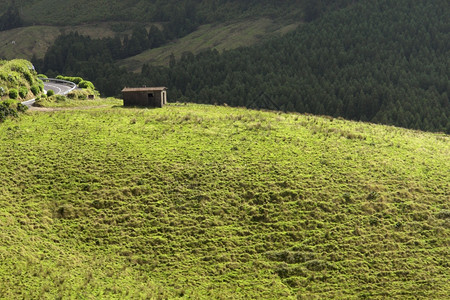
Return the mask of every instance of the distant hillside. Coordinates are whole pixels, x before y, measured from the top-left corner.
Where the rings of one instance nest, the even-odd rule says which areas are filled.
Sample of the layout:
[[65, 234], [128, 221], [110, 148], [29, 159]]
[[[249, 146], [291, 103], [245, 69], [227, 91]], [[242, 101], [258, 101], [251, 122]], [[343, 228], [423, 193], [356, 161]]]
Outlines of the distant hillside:
[[250, 19], [231, 22], [210, 24], [202, 25], [195, 31], [188, 35], [160, 47], [153, 49], [146, 50], [139, 54], [119, 61], [118, 65], [134, 72], [140, 72], [145, 64], [164, 66], [168, 66], [172, 54], [177, 60], [182, 57], [184, 53], [189, 52], [197, 54], [207, 50], [214, 49], [221, 51], [235, 49], [241, 47], [246, 47], [261, 43], [275, 37], [280, 36], [296, 29], [300, 22], [291, 21], [289, 22], [274, 20], [267, 18], [260, 18], [258, 19]]
[[[267, 1], [269, 0], [249, 1], [226, 0], [142, 1], [127, 0], [123, 1], [108, 1], [107, 5], [101, 0], [85, 1], [25, 0], [20, 1], [0, 0], [0, 40], [5, 41], [0, 47], [0, 58], [22, 58], [31, 59], [32, 55], [41, 58], [60, 32], [77, 31], [81, 34], [86, 34], [93, 38], [102, 38], [106, 35], [97, 30], [103, 28], [109, 36], [112, 30], [114, 35], [119, 35], [122, 39], [136, 27], [149, 29], [152, 23], [163, 29], [164, 43], [169, 45], [170, 52], [179, 52], [177, 44], [172, 51], [169, 43], [196, 31], [201, 25], [206, 25], [197, 33], [207, 39], [199, 50], [214, 46], [219, 49], [234, 49], [236, 44], [247, 46], [275, 33], [283, 27], [319, 17], [323, 13], [354, 3], [354, 0], [341, 0], [337, 1], [325, 0], [317, 1], [307, 0]], [[220, 35], [228, 34], [230, 24], [235, 27], [243, 24], [245, 31], [242, 35], [239, 27], [230, 39], [208, 37], [211, 33], [216, 32]], [[160, 57], [155, 59], [153, 54], [144, 55], [143, 63], [160, 61]], [[263, 26], [257, 26], [251, 31], [245, 30], [251, 22], [264, 22]], [[213, 28], [212, 32], [204, 34], [204, 28]], [[27, 27], [21, 30], [6, 32], [17, 27]], [[133, 56], [148, 49], [146, 48], [127, 56]], [[266, 26], [268, 20], [275, 26]], [[196, 53], [192, 46], [188, 48]], [[195, 45], [199, 41], [192, 40]], [[231, 39], [231, 45], [227, 44]]]
[[[117, 39], [93, 41], [81, 36], [71, 35], [61, 36], [49, 50], [41, 64], [37, 63], [45, 72], [78, 74], [92, 80], [104, 95], [118, 95], [123, 86], [149, 85], [168, 86], [173, 100], [206, 103], [226, 103], [233, 106], [252, 106], [333, 116], [432, 131], [450, 132], [449, 76], [450, 72], [450, 35], [446, 21], [450, 10], [445, 0], [426, 3], [408, 0], [394, 1], [361, 1], [345, 9], [328, 13], [312, 22], [303, 24], [293, 32], [258, 45], [224, 52], [205, 50], [195, 54], [212, 40], [221, 41], [220, 34], [208, 37], [208, 28], [200, 35], [200, 29], [172, 43], [174, 48], [164, 45], [129, 58], [130, 54], [145, 48], [145, 30], [135, 29], [130, 39], [122, 41]], [[135, 71], [141, 70], [141, 74], [130, 74], [116, 67], [117, 61]], [[223, 49], [234, 42], [225, 35]], [[170, 67], [156, 67], [151, 64], [165, 64]], [[276, 104], [267, 106], [268, 101]]]
[[[289, 0], [281, 4], [270, 1], [258, 1], [250, 3], [239, 1], [179, 1], [150, 2], [146, 1], [109, 1], [107, 6], [103, 1], [56, 1], [46, 0], [17, 2], [12, 6], [10, 1], [0, 0], [0, 40], [4, 41], [0, 46], [0, 58], [8, 59], [21, 58], [30, 59], [34, 56], [39, 59], [43, 58], [47, 50], [60, 34], [75, 31], [95, 39], [99, 38], [119, 36], [122, 40], [127, 35], [131, 36], [132, 30], [137, 27], [149, 29], [152, 24], [163, 30], [162, 42], [152, 45], [152, 49], [165, 43], [171, 52], [179, 52], [176, 44], [172, 49], [171, 45], [176, 40], [200, 29], [196, 35], [202, 35], [203, 45], [198, 49], [188, 48], [195, 52], [206, 48], [215, 47], [219, 49], [232, 49], [238, 46], [247, 46], [278, 32], [282, 28], [292, 24], [298, 24], [298, 20], [302, 18], [305, 1], [299, 1]], [[215, 32], [220, 35], [231, 34], [230, 38], [220, 39], [209, 36]], [[125, 57], [137, 55], [151, 46], [144, 49], [139, 49], [132, 51]], [[146, 55], [142, 63], [138, 62], [139, 69], [144, 63], [155, 60], [152, 55], [149, 60]], [[230, 26], [236, 28], [235, 32], [229, 33]], [[209, 32], [205, 33], [205, 28], [214, 28]], [[245, 29], [253, 22], [256, 26], [250, 25], [251, 30]], [[128, 68], [133, 69], [134, 62]], [[193, 38], [192, 43], [199, 43]], [[17, 22], [9, 21], [18, 18]], [[242, 24], [244, 28], [238, 28]]]
[[[33, 57], [41, 59], [44, 57], [48, 49], [62, 33], [75, 31], [93, 38], [98, 38], [113, 37], [116, 33], [112, 28], [116, 23], [100, 23], [98, 24], [90, 24], [75, 26], [46, 26], [48, 25], [30, 26], [22, 27], [0, 32], [0, 40], [3, 41], [0, 45], [0, 57], [11, 60], [17, 58], [31, 60]], [[130, 30], [126, 30], [124, 34], [132, 32]]]
[[[241, 17], [268, 15], [277, 16], [291, 16], [299, 13], [299, 6], [304, 4], [307, 0], [291, 0], [276, 2], [267, 0], [249, 1], [227, 0], [186, 0], [180, 1], [176, 0], [156, 1], [134, 0], [109, 1], [95, 0], [60, 1], [54, 0], [24, 0], [14, 2], [18, 8], [24, 22], [28, 24], [51, 25], [78, 25], [84, 23], [96, 23], [105, 21], [142, 22], [156, 21], [163, 22], [172, 20], [177, 14], [184, 13], [193, 20], [197, 17], [201, 23], [207, 23], [234, 19]], [[8, 0], [0, 0], [0, 13], [4, 13], [12, 2]]]
[[257, 111], [220, 106], [175, 104], [159, 109], [108, 108], [27, 113], [17, 121], [8, 120], [0, 126], [0, 228], [0, 295], [9, 299], [84, 298], [145, 299], [295, 299], [402, 298], [444, 299], [449, 292], [450, 144], [448, 135], [428, 133], [372, 124], [296, 114]]
[[264, 44], [221, 53], [212, 50], [196, 56], [186, 52], [181, 59], [172, 59], [171, 68], [163, 70], [149, 66], [143, 67], [143, 76], [146, 81], [156, 85], [167, 85], [176, 98], [183, 96], [185, 100], [204, 103], [226, 103], [234, 106], [263, 105], [265, 101], [261, 96], [262, 92], [278, 105], [267, 108], [329, 115], [425, 130], [450, 132], [450, 35], [448, 19], [450, 8], [447, 1], [424, 2], [408, 0], [396, 1], [363, 1], [348, 8], [328, 14], [316, 21], [300, 26], [296, 31]]
[[[171, 12], [163, 17], [142, 19], [152, 23], [120, 22], [104, 23], [96, 29], [74, 34], [69, 30], [55, 38], [43, 57], [34, 56], [32, 61], [39, 71], [52, 75], [63, 74], [83, 77], [93, 81], [104, 96], [118, 96], [123, 86], [162, 85], [169, 87], [172, 99], [204, 103], [225, 103], [235, 106], [252, 106], [333, 116], [431, 131], [450, 132], [450, 109], [449, 94], [450, 36], [447, 19], [450, 9], [445, 0], [426, 2], [403, 0], [395, 2], [382, 0], [372, 1], [305, 1], [285, 1], [281, 6], [269, 1], [223, 1], [224, 6], [214, 6], [217, 1], [188, 1], [176, 8], [171, 1], [166, 6], [159, 2], [152, 3]], [[245, 6], [244, 13], [234, 15], [231, 8], [225, 16], [216, 18], [227, 22], [212, 23], [205, 17], [205, 10], [211, 15], [227, 5], [235, 8]], [[19, 48], [28, 51], [34, 47], [26, 43], [7, 42], [3, 49]], [[24, 30], [22, 36], [36, 34]], [[103, 32], [101, 40], [94, 36]], [[273, 104], [267, 107], [268, 97]], [[16, 36], [9, 34], [7, 41]]]

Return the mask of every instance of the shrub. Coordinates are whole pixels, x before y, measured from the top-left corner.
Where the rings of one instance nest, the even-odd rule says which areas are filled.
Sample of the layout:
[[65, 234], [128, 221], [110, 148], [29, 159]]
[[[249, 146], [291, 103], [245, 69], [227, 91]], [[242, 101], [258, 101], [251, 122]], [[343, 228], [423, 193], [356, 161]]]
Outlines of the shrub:
[[7, 100], [0, 102], [0, 122], [4, 121], [8, 116], [17, 117], [18, 117], [18, 112], [23, 112], [27, 110], [29, 108], [24, 105], [12, 99], [7, 99]]
[[6, 118], [6, 117], [10, 115], [11, 109], [9, 106], [9, 103], [6, 101], [2, 101], [4, 102], [0, 102], [0, 122], [3, 122]]
[[49, 78], [44, 74], [38, 74], [37, 77], [40, 78]]
[[71, 92], [67, 95], [67, 98], [77, 100], [75, 99], [82, 100], [86, 100], [88, 96], [88, 91], [84, 90], [75, 90]]
[[48, 103], [47, 98], [42, 97], [42, 98], [36, 100], [34, 104], [33, 105], [33, 106], [38, 107], [43, 107], [47, 104], [45, 103]]
[[76, 84], [78, 84], [84, 80], [80, 77], [71, 77], [69, 81], [71, 81], [75, 83]]
[[66, 97], [62, 95], [55, 95], [55, 98], [56, 102], [62, 102], [66, 101]]
[[80, 88], [87, 89], [89, 88], [93, 90], [95, 89], [95, 88], [92, 82], [84, 80], [82, 81], [78, 84], [79, 89]]
[[27, 94], [28, 94], [28, 90], [27, 88], [22, 86], [22, 87], [19, 88], [19, 94], [21, 98], [26, 98]]
[[44, 90], [44, 85], [43, 81], [39, 79], [38, 81], [38, 85], [40, 92], [43, 92]]
[[26, 80], [31, 84], [33, 83], [33, 79], [32, 75], [28, 72], [24, 72], [26, 73], [23, 73]]
[[52, 90], [48, 90], [47, 92], [47, 96], [49, 96], [49, 97], [54, 95], [56, 93]]
[[18, 90], [13, 88], [14, 89], [10, 89], [9, 92], [9, 97], [12, 99], [16, 99], [18, 98], [18, 94], [19, 94]]
[[57, 77], [56, 75], [56, 79], [59, 79], [74, 82], [72, 83], [78, 84], [84, 80], [80, 77], [74, 77], [58, 75]]
[[28, 107], [25, 105], [21, 103], [17, 103], [17, 111], [20, 112], [26, 112], [24, 111], [28, 110]]
[[32, 93], [36, 96], [40, 93], [40, 89], [38, 85], [32, 85], [30, 89]]

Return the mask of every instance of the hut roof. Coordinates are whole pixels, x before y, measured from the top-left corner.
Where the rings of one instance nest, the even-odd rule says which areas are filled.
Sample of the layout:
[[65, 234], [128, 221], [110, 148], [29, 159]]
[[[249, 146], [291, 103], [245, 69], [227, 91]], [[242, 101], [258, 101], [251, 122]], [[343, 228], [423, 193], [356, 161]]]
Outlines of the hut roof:
[[127, 87], [123, 89], [122, 92], [143, 92], [150, 91], [148, 92], [156, 91], [160, 91], [167, 90], [167, 88], [165, 87], [149, 87], [131, 88], [127, 88]]

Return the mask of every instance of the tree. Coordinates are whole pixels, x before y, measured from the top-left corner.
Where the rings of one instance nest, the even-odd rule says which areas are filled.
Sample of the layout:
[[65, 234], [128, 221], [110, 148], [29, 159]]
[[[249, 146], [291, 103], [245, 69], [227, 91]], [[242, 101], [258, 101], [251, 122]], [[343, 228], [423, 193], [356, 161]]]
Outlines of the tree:
[[164, 36], [160, 29], [157, 26], [153, 25], [150, 28], [148, 36], [149, 43], [149, 47], [152, 48], [156, 48], [162, 45], [165, 41]]

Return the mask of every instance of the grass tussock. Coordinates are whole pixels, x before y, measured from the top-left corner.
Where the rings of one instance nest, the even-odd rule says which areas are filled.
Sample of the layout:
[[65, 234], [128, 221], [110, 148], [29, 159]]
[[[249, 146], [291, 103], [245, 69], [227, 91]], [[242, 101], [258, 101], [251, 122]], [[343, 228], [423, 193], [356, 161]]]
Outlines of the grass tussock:
[[445, 298], [449, 289], [449, 160], [449, 136], [363, 123], [295, 114], [280, 114], [219, 106], [189, 105], [182, 106], [170, 105], [160, 109], [124, 109], [119, 107], [49, 112], [28, 112], [19, 120], [7, 120], [0, 125], [0, 205], [0, 258], [0, 294], [7, 298], [175, 298], [293, 299], [298, 298], [410, 298]]

